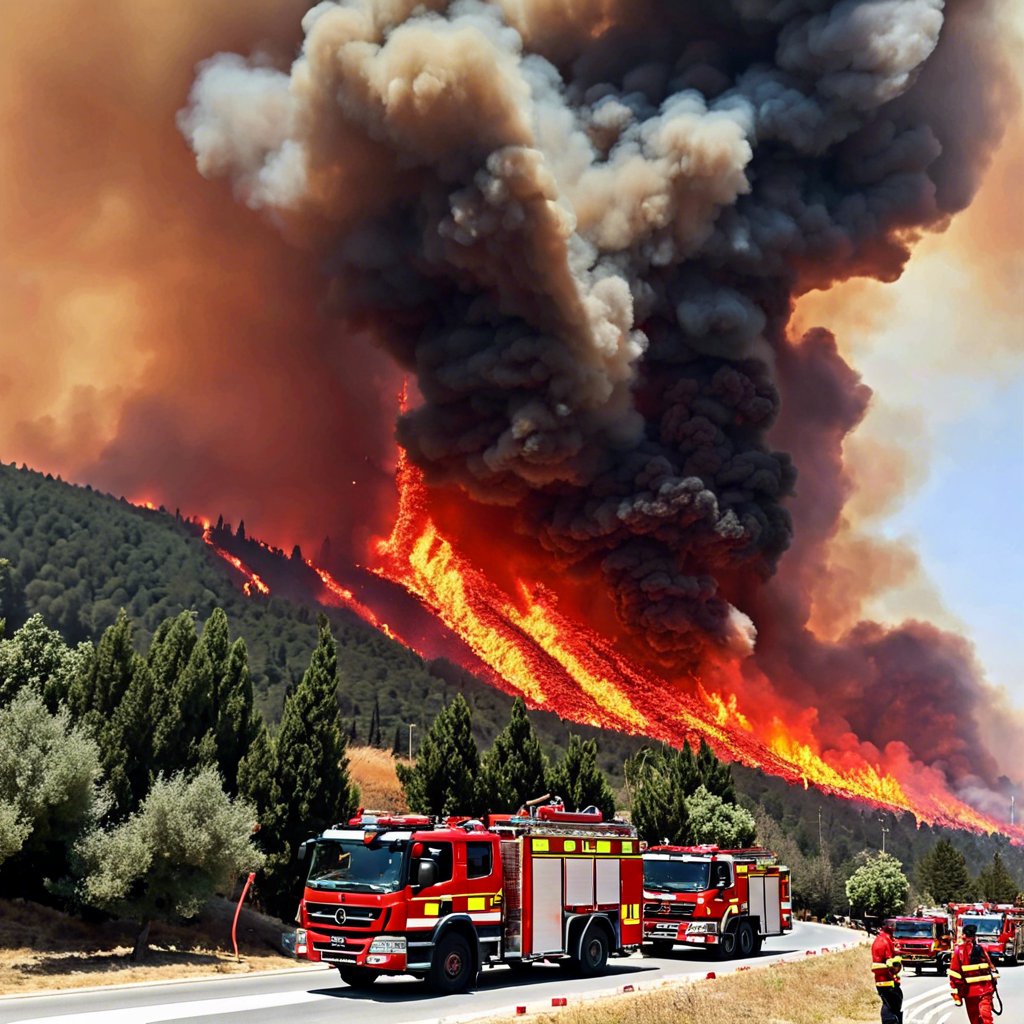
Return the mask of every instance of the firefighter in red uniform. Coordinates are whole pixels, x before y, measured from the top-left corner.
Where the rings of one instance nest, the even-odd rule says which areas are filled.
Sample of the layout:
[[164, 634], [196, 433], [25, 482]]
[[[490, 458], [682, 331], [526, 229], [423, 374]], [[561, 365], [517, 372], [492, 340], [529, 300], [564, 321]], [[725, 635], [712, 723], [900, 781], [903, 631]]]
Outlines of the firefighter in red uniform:
[[903, 994], [900, 983], [900, 974], [902, 967], [902, 960], [897, 952], [893, 938], [894, 922], [888, 919], [883, 924], [871, 947], [872, 967], [877, 992], [881, 1000], [881, 1024], [903, 1024]]
[[996, 990], [996, 981], [998, 974], [988, 954], [976, 940], [977, 926], [971, 922], [963, 925], [963, 940], [954, 949], [948, 971], [953, 1000], [959, 1006], [965, 1001], [970, 1024], [993, 1024], [993, 995]]

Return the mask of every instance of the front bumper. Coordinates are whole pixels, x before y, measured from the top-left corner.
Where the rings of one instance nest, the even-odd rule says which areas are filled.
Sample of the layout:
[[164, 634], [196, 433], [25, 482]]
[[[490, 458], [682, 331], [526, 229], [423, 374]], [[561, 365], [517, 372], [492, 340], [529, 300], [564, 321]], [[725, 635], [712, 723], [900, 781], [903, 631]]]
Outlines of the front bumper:
[[324, 933], [306, 929], [306, 958], [313, 962], [323, 962], [338, 966], [359, 966], [390, 973], [405, 973], [407, 966], [407, 943], [405, 937], [390, 935], [353, 935], [334, 932]]

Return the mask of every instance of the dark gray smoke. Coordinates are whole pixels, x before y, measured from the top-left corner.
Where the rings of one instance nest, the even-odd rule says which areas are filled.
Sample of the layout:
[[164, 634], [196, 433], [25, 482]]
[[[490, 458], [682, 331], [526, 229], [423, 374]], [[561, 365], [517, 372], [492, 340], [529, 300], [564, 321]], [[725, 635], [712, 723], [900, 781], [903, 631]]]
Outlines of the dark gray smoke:
[[1002, 77], [987, 44], [992, 12], [986, 0], [663, 0], [347, 0], [316, 5], [304, 19], [305, 44], [290, 73], [225, 53], [203, 64], [180, 124], [205, 175], [229, 175], [244, 202], [270, 211], [286, 234], [321, 254], [339, 314], [371, 316], [386, 347], [416, 376], [423, 402], [400, 419], [398, 438], [431, 481], [457, 484], [478, 501], [516, 506], [525, 527], [564, 562], [598, 564], [624, 621], [662, 653], [696, 659], [710, 644], [749, 648], [754, 627], [735, 602], [751, 582], [771, 576], [793, 533], [785, 502], [796, 486], [793, 464], [766, 440], [780, 406], [774, 375], [794, 294], [854, 275], [898, 277], [916, 233], [940, 225], [967, 202], [999, 127], [989, 85]]

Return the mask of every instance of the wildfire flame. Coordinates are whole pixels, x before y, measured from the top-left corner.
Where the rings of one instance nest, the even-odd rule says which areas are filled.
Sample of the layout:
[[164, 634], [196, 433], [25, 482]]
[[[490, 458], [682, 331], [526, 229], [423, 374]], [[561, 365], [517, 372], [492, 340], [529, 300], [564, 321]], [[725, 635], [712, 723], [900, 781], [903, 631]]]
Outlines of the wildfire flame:
[[246, 581], [243, 585], [243, 591], [248, 596], [253, 596], [254, 592], [264, 596], [270, 596], [270, 588], [258, 575], [244, 564], [241, 559], [222, 548], [214, 542], [210, 525], [206, 522], [202, 536], [202, 540], [220, 557], [231, 565], [244, 576]]
[[518, 579], [515, 596], [505, 592], [460, 554], [455, 544], [441, 534], [429, 511], [427, 491], [420, 473], [400, 452], [397, 474], [400, 505], [392, 533], [377, 544], [376, 574], [403, 587], [429, 609], [489, 667], [507, 690], [521, 694], [530, 705], [547, 708], [570, 720], [646, 736], [678, 746], [696, 736], [704, 736], [720, 756], [829, 792], [896, 811], [911, 811], [920, 821], [986, 832], [1000, 831], [1021, 842], [1024, 831], [984, 815], [950, 793], [927, 768], [898, 774], [851, 752], [825, 751], [810, 730], [773, 713], [757, 718], [757, 709], [741, 706], [739, 695], [696, 685], [696, 697], [684, 692], [682, 687], [623, 656], [603, 637], [558, 611], [552, 594], [539, 583]]

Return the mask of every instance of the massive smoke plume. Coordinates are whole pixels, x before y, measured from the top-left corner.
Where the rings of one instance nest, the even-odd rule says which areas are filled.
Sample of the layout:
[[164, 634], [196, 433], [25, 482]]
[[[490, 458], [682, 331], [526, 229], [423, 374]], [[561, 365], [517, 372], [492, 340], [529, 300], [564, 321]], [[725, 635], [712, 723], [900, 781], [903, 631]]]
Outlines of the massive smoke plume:
[[[305, 15], [302, 52], [287, 73], [259, 60], [221, 53], [203, 64], [180, 123], [205, 176], [228, 176], [246, 204], [271, 211], [288, 237], [319, 253], [339, 315], [369, 317], [383, 343], [416, 379], [422, 400], [399, 419], [398, 438], [432, 483], [456, 485], [478, 502], [513, 506], [519, 527], [562, 562], [601, 572], [622, 620], [646, 647], [677, 666], [699, 666], [726, 651], [750, 652], [760, 628], [759, 656], [746, 669], [808, 699], [828, 685], [833, 729], [849, 729], [880, 751], [902, 740], [873, 711], [895, 685], [912, 701], [932, 693], [934, 716], [921, 718], [908, 751], [965, 787], [998, 775], [974, 724], [986, 695], [966, 644], [923, 624], [892, 630], [864, 623], [836, 644], [821, 643], [808, 629], [815, 558], [837, 529], [849, 482], [842, 466], [842, 441], [864, 415], [870, 395], [824, 331], [793, 343], [786, 334], [795, 296], [857, 275], [896, 280], [922, 230], [941, 227], [970, 201], [1011, 103], [985, 0], [733, 0], [714, 5], [643, 0], [346, 1], [320, 3]], [[781, 576], [766, 588], [793, 536], [791, 506], [804, 533]]]
[[[340, 312], [372, 314], [390, 351], [415, 374], [424, 401], [400, 420], [399, 439], [433, 482], [458, 484], [479, 501], [516, 505], [521, 525], [564, 561], [599, 563], [624, 621], [658, 651], [697, 660], [708, 644], [749, 645], [754, 627], [729, 596], [772, 574], [793, 533], [785, 504], [796, 479], [789, 455], [772, 451], [766, 436], [779, 411], [774, 367], [795, 293], [853, 275], [898, 277], [915, 231], [940, 224], [969, 199], [980, 161], [997, 131], [984, 99], [1000, 76], [977, 37], [987, 27], [983, 4], [936, 0], [736, 1], [724, 4], [607, 2], [379, 2], [320, 3], [305, 16], [303, 51], [288, 74], [234, 55], [215, 56], [202, 67], [181, 123], [205, 175], [229, 175], [247, 204], [274, 210], [289, 231], [323, 254]], [[974, 118], [950, 118], [950, 68], [958, 90], [978, 99]]]

